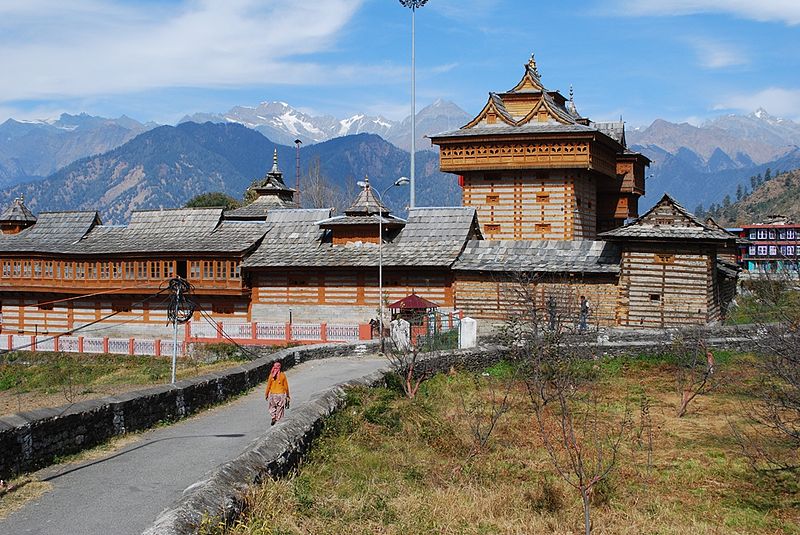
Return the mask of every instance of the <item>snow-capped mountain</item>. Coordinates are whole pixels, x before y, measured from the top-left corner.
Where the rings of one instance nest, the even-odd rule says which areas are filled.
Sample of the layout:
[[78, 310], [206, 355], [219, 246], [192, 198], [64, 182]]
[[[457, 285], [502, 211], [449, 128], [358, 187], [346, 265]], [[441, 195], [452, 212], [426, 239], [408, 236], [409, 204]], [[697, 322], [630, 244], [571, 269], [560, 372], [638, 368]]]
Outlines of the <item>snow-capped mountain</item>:
[[[394, 121], [383, 117], [359, 114], [343, 119], [338, 119], [330, 115], [314, 116], [302, 112], [283, 102], [263, 102], [256, 107], [236, 106], [224, 114], [199, 113], [184, 117], [179, 123], [191, 121], [201, 123], [210, 121], [218, 123], [229, 122], [238, 123], [261, 132], [269, 139], [282, 144], [290, 145], [298, 138], [305, 144], [318, 143], [338, 137], [363, 133], [376, 134], [405, 150], [410, 150], [410, 116], [402, 121]], [[424, 136], [459, 127], [469, 120], [467, 113], [451, 102], [439, 100], [417, 112], [417, 150], [431, 149], [431, 145]]]

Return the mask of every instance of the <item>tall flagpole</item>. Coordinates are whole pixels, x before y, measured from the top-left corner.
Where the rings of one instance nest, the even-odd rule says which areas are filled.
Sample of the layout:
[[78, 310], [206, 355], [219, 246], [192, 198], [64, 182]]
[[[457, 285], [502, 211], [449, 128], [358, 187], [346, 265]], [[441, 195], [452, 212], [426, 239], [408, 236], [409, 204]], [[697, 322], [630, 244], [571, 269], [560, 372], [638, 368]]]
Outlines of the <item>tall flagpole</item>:
[[411, 7], [412, 17], [412, 28], [411, 51], [411, 92], [412, 96], [411, 113], [411, 139], [410, 180], [410, 208], [415, 208], [415, 165], [416, 143], [416, 127], [415, 90], [415, 13], [416, 7], [413, 2]]
[[429, 0], [399, 0], [402, 6], [410, 8], [412, 13], [411, 60], [411, 145], [410, 172], [410, 208], [415, 208], [415, 170], [416, 136], [416, 117], [415, 94], [415, 13], [416, 9], [423, 7]]

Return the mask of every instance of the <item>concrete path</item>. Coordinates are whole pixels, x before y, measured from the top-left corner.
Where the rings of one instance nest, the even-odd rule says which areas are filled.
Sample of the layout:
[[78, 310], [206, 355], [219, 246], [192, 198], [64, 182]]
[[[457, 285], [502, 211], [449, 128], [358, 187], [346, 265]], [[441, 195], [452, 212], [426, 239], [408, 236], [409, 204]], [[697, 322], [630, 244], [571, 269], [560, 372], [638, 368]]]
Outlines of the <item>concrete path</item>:
[[[133, 443], [100, 459], [81, 464], [56, 466], [38, 472], [39, 479], [49, 481], [55, 488], [0, 521], [0, 534], [5, 535], [138, 535], [150, 526], [160, 512], [182, 495], [183, 491], [220, 464], [237, 456], [254, 440], [264, 433], [269, 433], [269, 420], [262, 386], [236, 401], [210, 410], [168, 427], [147, 431]], [[354, 357], [307, 361], [287, 371], [293, 403], [286, 417], [315, 393], [346, 381], [372, 372], [386, 365], [386, 360], [373, 357]]]

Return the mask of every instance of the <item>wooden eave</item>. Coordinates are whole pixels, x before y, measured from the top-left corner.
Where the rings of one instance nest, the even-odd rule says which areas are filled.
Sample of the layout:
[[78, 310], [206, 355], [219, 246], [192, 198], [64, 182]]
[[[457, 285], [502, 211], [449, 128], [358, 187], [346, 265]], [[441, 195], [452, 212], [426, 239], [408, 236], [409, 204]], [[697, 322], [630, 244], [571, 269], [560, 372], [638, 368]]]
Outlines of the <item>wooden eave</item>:
[[617, 161], [625, 161], [640, 162], [646, 166], [649, 166], [652, 162], [649, 158], [644, 155], [640, 153], [625, 152], [618, 154]]
[[528, 114], [518, 121], [515, 125], [516, 126], [527, 124], [537, 117], [541, 109], [545, 108], [548, 114], [552, 119], [561, 124], [573, 124], [559, 116], [551, 107], [546, 99], [542, 98], [528, 113]]
[[529, 88], [540, 91], [546, 91], [543, 85], [539, 79], [534, 77], [531, 73], [530, 68], [526, 67], [526, 71], [519, 83], [513, 87], [508, 93], [519, 92]]
[[493, 100], [491, 95], [490, 95], [487, 103], [479, 114], [467, 124], [460, 128], [466, 129], [474, 127], [487, 117], [488, 113], [493, 110], [497, 118], [510, 126], [515, 126], [514, 122], [507, 119], [504, 113], [500, 112], [497, 108]]

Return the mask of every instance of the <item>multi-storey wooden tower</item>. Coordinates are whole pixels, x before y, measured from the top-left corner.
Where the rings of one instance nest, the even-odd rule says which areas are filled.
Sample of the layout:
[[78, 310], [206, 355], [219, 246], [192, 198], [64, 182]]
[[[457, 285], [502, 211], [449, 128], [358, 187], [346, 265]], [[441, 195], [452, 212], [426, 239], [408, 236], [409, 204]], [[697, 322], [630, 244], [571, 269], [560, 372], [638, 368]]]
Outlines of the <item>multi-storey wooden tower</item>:
[[626, 219], [638, 216], [638, 198], [644, 194], [645, 167], [650, 163], [646, 156], [626, 150], [624, 123], [595, 123], [577, 113], [571, 90], [568, 100], [560, 92], [547, 90], [544, 86], [532, 55], [519, 83], [506, 93], [490, 93], [488, 101], [478, 116], [460, 129], [433, 136], [431, 141], [440, 147], [440, 166], [442, 171], [460, 174], [463, 190], [463, 206], [476, 207], [483, 234], [487, 239], [518, 240], [555, 239], [561, 240], [594, 239], [597, 233], [621, 226]]

